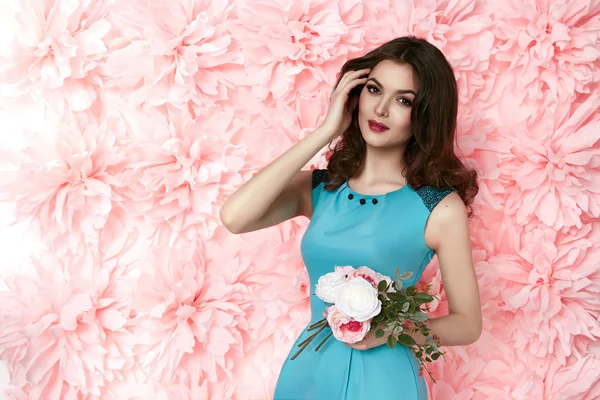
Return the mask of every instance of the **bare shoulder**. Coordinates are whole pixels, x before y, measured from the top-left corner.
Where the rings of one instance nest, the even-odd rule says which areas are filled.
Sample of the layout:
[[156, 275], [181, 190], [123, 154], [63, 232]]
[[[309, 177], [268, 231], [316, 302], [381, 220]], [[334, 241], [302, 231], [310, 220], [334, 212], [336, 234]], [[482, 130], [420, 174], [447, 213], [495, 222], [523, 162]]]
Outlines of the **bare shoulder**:
[[428, 247], [434, 250], [438, 249], [440, 242], [440, 238], [442, 234], [446, 234], [450, 231], [464, 230], [468, 230], [468, 216], [467, 209], [462, 199], [459, 194], [455, 192], [451, 192], [443, 198], [431, 212], [426, 226], [424, 238]]

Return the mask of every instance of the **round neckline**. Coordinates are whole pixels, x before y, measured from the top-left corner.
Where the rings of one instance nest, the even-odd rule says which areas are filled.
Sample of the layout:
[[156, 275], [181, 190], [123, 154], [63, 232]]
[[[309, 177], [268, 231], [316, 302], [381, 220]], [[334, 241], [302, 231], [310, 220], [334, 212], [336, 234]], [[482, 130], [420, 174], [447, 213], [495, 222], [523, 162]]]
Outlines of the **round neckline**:
[[380, 194], [366, 194], [356, 191], [349, 186], [349, 181], [345, 181], [344, 185], [348, 190], [348, 191], [357, 196], [359, 196], [371, 198], [381, 198], [398, 192], [403, 191], [407, 186], [408, 188], [408, 183], [403, 186], [395, 190], [386, 193]]

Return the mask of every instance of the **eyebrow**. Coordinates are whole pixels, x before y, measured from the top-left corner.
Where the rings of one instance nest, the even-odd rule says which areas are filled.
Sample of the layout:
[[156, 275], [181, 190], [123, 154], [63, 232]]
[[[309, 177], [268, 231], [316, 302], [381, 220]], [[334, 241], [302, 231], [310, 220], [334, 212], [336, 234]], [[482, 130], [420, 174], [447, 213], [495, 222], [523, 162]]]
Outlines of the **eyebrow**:
[[[412, 90], [406, 90], [400, 89], [395, 92], [399, 94], [410, 93], [416, 96], [416, 92]], [[376, 78], [372, 77], [371, 76], [368, 80], [368, 81], [372, 81], [376, 83], [379, 87], [383, 88], [383, 86]]]

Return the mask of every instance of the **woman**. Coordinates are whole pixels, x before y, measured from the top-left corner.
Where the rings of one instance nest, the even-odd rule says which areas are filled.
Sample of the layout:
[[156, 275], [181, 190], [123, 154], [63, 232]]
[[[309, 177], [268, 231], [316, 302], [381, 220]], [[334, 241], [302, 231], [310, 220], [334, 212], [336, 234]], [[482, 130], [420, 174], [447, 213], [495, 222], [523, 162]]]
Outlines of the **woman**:
[[[476, 173], [465, 168], [453, 152], [457, 114], [457, 88], [452, 68], [439, 50], [423, 39], [403, 37], [391, 41], [359, 58], [346, 62], [335, 88], [327, 115], [321, 126], [263, 169], [245, 184], [224, 204], [220, 215], [224, 225], [233, 233], [256, 231], [301, 215], [312, 219], [301, 241], [301, 252], [309, 274], [311, 286], [311, 325], [323, 317], [326, 305], [314, 295], [314, 285], [320, 276], [333, 270], [335, 265], [367, 266], [385, 275], [394, 276], [397, 268], [414, 273], [406, 285], [418, 282], [426, 265], [437, 254], [449, 308], [449, 315], [427, 321], [431, 332], [439, 337], [442, 346], [468, 345], [476, 341], [481, 333], [481, 311], [478, 286], [473, 264], [468, 224], [469, 206], [477, 192]], [[308, 399], [336, 400], [341, 399], [427, 399], [427, 389], [416, 359], [409, 348], [399, 345], [391, 349], [385, 345], [387, 337], [376, 339], [372, 331], [360, 342], [353, 345], [330, 339], [317, 353], [307, 348], [295, 360], [285, 359], [273, 397], [277, 400]], [[299, 171], [321, 148], [341, 135], [325, 170]], [[311, 333], [305, 330], [299, 336], [290, 353]], [[417, 343], [424, 344], [424, 337], [416, 337]], [[313, 339], [315, 347], [323, 337]]]

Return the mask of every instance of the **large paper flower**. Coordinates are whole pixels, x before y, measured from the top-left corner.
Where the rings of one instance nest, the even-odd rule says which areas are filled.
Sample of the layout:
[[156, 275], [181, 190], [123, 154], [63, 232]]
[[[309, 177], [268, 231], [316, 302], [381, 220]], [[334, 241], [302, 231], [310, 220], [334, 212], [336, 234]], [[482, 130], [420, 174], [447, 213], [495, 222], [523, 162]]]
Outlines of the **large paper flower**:
[[460, 105], [458, 110], [456, 151], [464, 164], [470, 168], [477, 170], [479, 190], [472, 206], [477, 207], [483, 206], [494, 209], [501, 209], [507, 191], [499, 179], [501, 166], [505, 159], [510, 159], [512, 155], [510, 151], [513, 146], [511, 139], [506, 137], [500, 124], [493, 119], [491, 113], [484, 112], [465, 105]]
[[582, 213], [595, 218], [600, 217], [600, 200], [598, 196], [600, 177], [600, 116], [597, 112], [597, 107], [600, 102], [600, 92], [597, 91], [573, 110], [568, 102], [557, 102], [548, 97], [545, 106], [529, 118], [526, 129], [519, 125], [513, 125], [509, 137], [514, 143], [510, 158], [506, 157], [500, 168], [502, 181], [507, 191], [506, 212], [516, 215], [517, 223], [521, 225], [542, 223], [555, 229], [574, 227], [582, 228]]
[[514, 327], [519, 327], [514, 333], [515, 347], [529, 352], [538, 357], [546, 357], [551, 353], [562, 365], [570, 354], [584, 352], [590, 341], [600, 339], [600, 326], [597, 319], [600, 314], [600, 302], [597, 297], [600, 292], [600, 241], [598, 224], [585, 226], [577, 235], [561, 235], [550, 229], [542, 226], [522, 236], [523, 244], [516, 249], [518, 256], [498, 256], [493, 262], [502, 286], [503, 309], [515, 314]]
[[106, 20], [109, 2], [100, 0], [63, 1], [24, 0], [19, 2], [20, 9], [16, 15], [19, 30], [12, 44], [8, 63], [0, 68], [3, 83], [10, 85], [3, 88], [4, 95], [14, 101], [18, 96], [29, 95], [36, 101], [42, 101], [59, 115], [63, 114], [66, 108], [75, 111], [87, 110], [96, 98], [102, 83], [98, 68], [99, 64], [106, 55], [107, 50], [104, 40], [112, 25]]
[[223, 227], [219, 227], [211, 240], [205, 243], [206, 252], [211, 255], [212, 265], [218, 265], [223, 275], [250, 288], [249, 292], [244, 295], [245, 312], [248, 323], [244, 328], [240, 327], [240, 333], [243, 341], [244, 359], [236, 359], [232, 372], [232, 380], [237, 392], [248, 398], [268, 398], [272, 396], [278, 373], [296, 338], [306, 326], [310, 318], [310, 293], [312, 289], [298, 249], [301, 232], [307, 227], [292, 220], [271, 229], [267, 229], [260, 235], [253, 234], [231, 235]]
[[[461, 349], [452, 348], [446, 349], [445, 361], [433, 363], [429, 368], [436, 379], [437, 383], [429, 385], [432, 399], [475, 400], [481, 400], [515, 398], [534, 400], [543, 398], [543, 377], [535, 375], [527, 364], [515, 360], [509, 349], [503, 345], [498, 346], [495, 344], [489, 347], [490, 355], [489, 359], [483, 359], [479, 356], [464, 359], [452, 353]], [[504, 352], [498, 351], [497, 347], [502, 347]]]
[[505, 62], [512, 73], [517, 91], [537, 100], [543, 97], [545, 91], [567, 103], [574, 100], [578, 93], [590, 93], [590, 85], [600, 81], [600, 3], [586, 0], [558, 0], [554, 1], [518, 0], [508, 0], [489, 4], [497, 22], [492, 32], [498, 41], [495, 57], [498, 61]]
[[234, 73], [230, 68], [243, 63], [242, 53], [238, 51], [226, 29], [232, 5], [224, 1], [180, 1], [176, 6], [169, 0], [142, 2], [130, 0], [119, 0], [119, 7], [111, 14], [115, 25], [122, 33], [118, 40], [111, 43], [111, 53], [102, 71], [109, 77], [108, 86], [128, 90], [124, 94], [131, 103], [138, 105], [143, 103], [158, 106], [168, 103], [180, 108], [189, 100], [202, 108], [213, 106], [216, 101], [227, 99], [228, 74]]
[[582, 356], [578, 355], [569, 357], [565, 365], [563, 365], [551, 359], [549, 371], [546, 377], [545, 384], [548, 398], [560, 400], [581, 400], [579, 399], [591, 400], [598, 397], [600, 390], [600, 359], [599, 355], [600, 347], [597, 342], [590, 345], [589, 353]]
[[216, 113], [207, 118], [193, 118], [187, 112], [174, 112], [169, 115], [169, 122], [157, 113], [152, 113], [153, 118], [146, 125], [150, 132], [160, 131], [152, 141], [143, 141], [137, 150], [141, 153], [135, 167], [138, 184], [135, 185], [137, 213], [142, 215], [147, 224], [144, 230], [155, 237], [156, 242], [166, 246], [194, 244], [198, 235], [208, 240], [212, 236], [219, 222], [219, 208], [225, 197], [229, 196], [242, 182], [242, 170], [245, 153], [242, 147], [229, 144], [227, 140], [241, 128], [241, 122], [233, 117], [233, 112], [227, 111]]
[[140, 324], [139, 362], [151, 379], [161, 382], [176, 382], [186, 386], [205, 381], [211, 385], [231, 377], [234, 361], [244, 356], [242, 333], [247, 330], [246, 299], [249, 288], [228, 274], [232, 270], [210, 262], [210, 256], [202, 248], [184, 252], [159, 247], [148, 255], [141, 265], [142, 273], [134, 299], [134, 304]]
[[[245, 100], [236, 110], [236, 117], [240, 117], [243, 128], [232, 137], [232, 144], [242, 146], [248, 153], [247, 161], [248, 165], [259, 169], [281, 154], [281, 149], [289, 148], [308, 135], [318, 127], [326, 115], [331, 89], [324, 87], [310, 95], [296, 94], [289, 105], [282, 102], [276, 102], [273, 107], [259, 107], [260, 102], [249, 102]], [[316, 154], [309, 166], [321, 161], [320, 154]], [[247, 113], [241, 113], [241, 108]], [[258, 136], [262, 140], [257, 140]]]
[[231, 28], [234, 36], [242, 45], [248, 62], [246, 69], [252, 80], [254, 95], [263, 100], [271, 94], [274, 99], [286, 101], [293, 97], [297, 91], [304, 93], [312, 93], [322, 81], [332, 86], [338, 72], [350, 53], [356, 53], [364, 49], [362, 38], [366, 29], [359, 24], [362, 13], [363, 6], [359, 0], [324, 0], [290, 1], [268, 0], [259, 2], [245, 0], [236, 2], [238, 17]]
[[30, 398], [61, 398], [93, 395], [98, 396], [102, 395], [108, 382], [120, 379], [122, 373], [134, 365], [134, 339], [129, 290], [132, 280], [127, 276], [128, 271], [118, 258], [104, 258], [98, 254], [88, 252], [78, 255], [70, 253], [61, 257], [46, 251], [33, 260], [34, 275], [12, 276], [5, 280], [10, 292], [0, 292], [0, 357], [8, 363], [13, 385], [27, 392]]
[[81, 245], [97, 245], [114, 237], [122, 228], [125, 198], [118, 192], [126, 185], [122, 182], [121, 175], [128, 165], [127, 143], [121, 139], [124, 135], [124, 128], [116, 120], [108, 119], [100, 122], [81, 115], [67, 123], [61, 123], [54, 135], [37, 136], [30, 146], [21, 150], [19, 154], [10, 155], [12, 171], [6, 173], [7, 180], [2, 187], [2, 199], [15, 201], [18, 220], [32, 218], [41, 231], [42, 239], [51, 244], [56, 251], [63, 253], [69, 248], [74, 249]]

